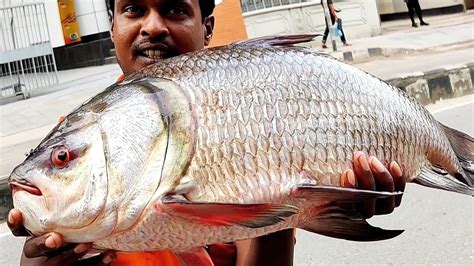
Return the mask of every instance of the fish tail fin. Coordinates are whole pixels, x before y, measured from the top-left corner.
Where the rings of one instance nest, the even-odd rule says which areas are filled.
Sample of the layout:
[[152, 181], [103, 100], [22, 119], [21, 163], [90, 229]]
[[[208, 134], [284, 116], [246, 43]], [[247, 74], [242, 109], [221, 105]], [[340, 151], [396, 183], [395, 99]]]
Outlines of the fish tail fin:
[[442, 127], [463, 169], [464, 173], [457, 173], [455, 177], [458, 179], [465, 179], [461, 181], [470, 187], [474, 187], [474, 138], [464, 133], [441, 124]]

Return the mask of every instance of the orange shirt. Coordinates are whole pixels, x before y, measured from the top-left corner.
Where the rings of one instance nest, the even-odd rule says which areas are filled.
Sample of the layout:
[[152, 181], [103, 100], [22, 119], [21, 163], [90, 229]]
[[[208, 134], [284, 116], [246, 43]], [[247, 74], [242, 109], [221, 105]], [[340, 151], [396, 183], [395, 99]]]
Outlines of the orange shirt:
[[126, 253], [117, 253], [117, 257], [115, 261], [112, 265], [115, 266], [166, 266], [180, 266], [181, 264], [178, 258], [170, 251], [160, 251], [158, 252], [148, 252]]
[[125, 78], [125, 75], [123, 74], [121, 74], [118, 78], [116, 82], [118, 83], [122, 82]]

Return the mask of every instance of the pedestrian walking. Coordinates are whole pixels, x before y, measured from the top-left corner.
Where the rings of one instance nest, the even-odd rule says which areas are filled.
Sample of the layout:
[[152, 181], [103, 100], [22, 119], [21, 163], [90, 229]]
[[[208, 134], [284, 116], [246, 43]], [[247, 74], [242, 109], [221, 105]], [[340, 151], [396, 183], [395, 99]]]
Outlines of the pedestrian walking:
[[[334, 6], [333, 4], [333, 0], [325, 0], [327, 1], [327, 5], [329, 9], [330, 16], [332, 25], [337, 21], [342, 21], [337, 16], [336, 12], [338, 12]], [[322, 44], [322, 48], [327, 48], [327, 47], [326, 43], [329, 32], [329, 25], [328, 25], [326, 20], [325, 19], [326, 25], [326, 27], [323, 35]], [[347, 43], [344, 32], [343, 31], [341, 26], [340, 28], [340, 37], [342, 42], [344, 46], [349, 46], [351, 45]], [[321, 5], [324, 9], [323, 1], [324, 0], [321, 0]]]
[[415, 21], [414, 17], [414, 13], [416, 12], [418, 19], [419, 17], [421, 27], [422, 26], [428, 26], [429, 24], [430, 23], [426, 23], [422, 18], [422, 11], [418, 0], [404, 0], [406, 4], [408, 9], [408, 13], [410, 18], [412, 22], [412, 27], [418, 27], [417, 23]]

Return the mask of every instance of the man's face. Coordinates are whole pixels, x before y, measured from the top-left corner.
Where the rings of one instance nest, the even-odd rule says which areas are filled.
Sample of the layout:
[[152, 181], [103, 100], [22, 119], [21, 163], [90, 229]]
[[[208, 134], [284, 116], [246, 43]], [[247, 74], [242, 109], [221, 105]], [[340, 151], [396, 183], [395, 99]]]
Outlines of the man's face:
[[214, 22], [213, 17], [211, 16], [202, 21], [201, 11], [198, 0], [115, 0], [115, 7], [111, 30], [112, 39], [115, 45], [116, 55], [123, 72], [127, 75], [159, 60], [200, 49], [209, 44]]

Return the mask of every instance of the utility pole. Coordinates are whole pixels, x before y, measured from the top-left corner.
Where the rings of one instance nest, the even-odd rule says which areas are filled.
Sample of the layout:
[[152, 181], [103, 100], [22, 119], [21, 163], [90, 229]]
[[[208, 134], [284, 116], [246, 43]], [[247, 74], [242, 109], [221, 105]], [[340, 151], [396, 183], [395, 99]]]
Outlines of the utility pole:
[[336, 41], [333, 35], [332, 26], [332, 22], [331, 20], [329, 7], [327, 3], [327, 0], [321, 0], [325, 17], [326, 23], [327, 26], [328, 24], [328, 28], [329, 32], [328, 32], [330, 40], [331, 40], [332, 48], [334, 52], [337, 51]]

